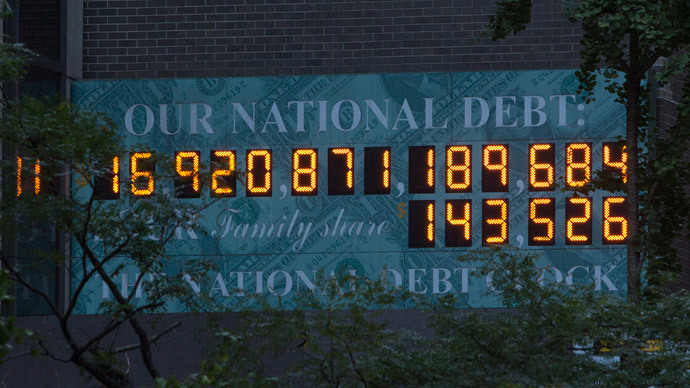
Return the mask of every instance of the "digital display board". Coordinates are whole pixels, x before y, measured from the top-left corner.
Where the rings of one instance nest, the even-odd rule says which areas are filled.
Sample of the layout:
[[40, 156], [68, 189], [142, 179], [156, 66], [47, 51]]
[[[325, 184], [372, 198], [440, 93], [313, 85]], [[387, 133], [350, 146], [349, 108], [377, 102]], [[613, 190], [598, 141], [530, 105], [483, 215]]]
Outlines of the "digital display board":
[[[457, 262], [456, 257], [474, 248], [512, 246], [540, 255], [539, 263], [544, 269], [544, 280], [593, 284], [598, 292], [625, 293], [626, 204], [624, 194], [596, 191], [584, 195], [577, 193], [600, 168], [616, 169], [625, 180], [627, 154], [617, 141], [625, 129], [624, 107], [603, 89], [595, 89], [596, 101], [587, 105], [576, 92], [578, 83], [573, 71], [544, 71], [312, 76], [163, 80], [83, 81], [74, 83], [73, 96], [77, 105], [107, 113], [118, 126], [130, 154], [115, 155], [92, 189], [98, 201], [116, 201], [124, 191], [143, 198], [160, 189], [186, 201], [215, 200], [194, 225], [177, 231], [167, 250], [172, 259], [166, 265], [166, 274], [180, 273], [185, 265], [206, 259], [214, 264], [217, 272], [206, 279], [189, 279], [191, 290], [213, 296], [220, 306], [232, 308], [248, 295], [260, 294], [281, 301], [282, 308], [290, 308], [298, 290], [311, 287], [317, 272], [336, 275], [349, 274], [385, 279], [390, 285], [435, 298], [453, 292], [468, 307], [501, 307], [497, 297], [482, 295], [492, 288], [491, 280], [477, 275], [481, 262]], [[94, 313], [103, 298], [102, 284], [90, 282], [94, 297], [81, 303], [79, 313]], [[158, 178], [153, 153], [161, 153], [174, 163], [174, 178]], [[18, 177], [17, 190], [40, 190], [40, 182], [28, 182], [29, 177]], [[73, 195], [91, 195], [91, 189], [73, 181]], [[124, 284], [140, 275], [123, 269]], [[198, 177], [207, 170], [211, 182], [203, 183]], [[168, 311], [184, 311], [184, 306], [170, 306]]]

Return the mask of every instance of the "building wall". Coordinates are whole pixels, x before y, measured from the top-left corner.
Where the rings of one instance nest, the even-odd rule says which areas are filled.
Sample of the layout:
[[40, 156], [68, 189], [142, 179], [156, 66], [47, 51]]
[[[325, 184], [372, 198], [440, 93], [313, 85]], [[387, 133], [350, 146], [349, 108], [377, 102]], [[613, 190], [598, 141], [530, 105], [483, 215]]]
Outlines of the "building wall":
[[[580, 31], [564, 18], [562, 0], [534, 0], [533, 23], [517, 36], [498, 42], [483, 37], [484, 27], [495, 8], [496, 0], [88, 0], [84, 0], [83, 19], [83, 79], [175, 78], [364, 73], [437, 72], [527, 69], [565, 69], [578, 67]], [[182, 326], [165, 338], [155, 357], [157, 364], [164, 375], [174, 374], [181, 378], [194, 371], [204, 350], [197, 341], [203, 336], [203, 317], [184, 314], [166, 317], [166, 321], [181, 320]], [[36, 359], [25, 356], [12, 360], [0, 367], [3, 383], [9, 386], [84, 386], [83, 378], [74, 367], [42, 358]], [[392, 322], [404, 322], [409, 328], [422, 329], [424, 314], [397, 311], [387, 313]], [[151, 381], [143, 370], [136, 369], [141, 365], [139, 355], [131, 351], [132, 373], [138, 385], [151, 385]], [[24, 317], [19, 322], [39, 329], [47, 327], [57, 333], [55, 322], [45, 317]], [[86, 332], [100, 324], [97, 316], [83, 316], [74, 318]], [[135, 343], [130, 332], [124, 330], [117, 338], [118, 346]], [[665, 120], [672, 120], [674, 106], [664, 103], [659, 106]], [[687, 258], [688, 242], [678, 242]], [[230, 323], [233, 316], [225, 316]]]
[[486, 70], [574, 68], [578, 66], [577, 46], [580, 39], [578, 29], [564, 18], [562, 0], [535, 0], [533, 23], [518, 36], [498, 43], [482, 37], [489, 16], [495, 9], [494, 0], [212, 0], [84, 0], [84, 79], [162, 78], [410, 72], [438, 72]]
[[[117, 79], [375, 73], [574, 68], [578, 66], [579, 30], [565, 20], [561, 0], [535, 0], [533, 23], [518, 36], [497, 43], [482, 37], [489, 15], [495, 10], [495, 0], [142, 0], [83, 0], [83, 79]], [[167, 323], [180, 320], [183, 324], [163, 340], [154, 358], [163, 375], [175, 375], [180, 379], [196, 370], [204, 350], [198, 339], [205, 337], [203, 316], [183, 314], [164, 318]], [[3, 383], [8, 386], [73, 387], [88, 385], [75, 367], [41, 357], [22, 356], [0, 366]], [[425, 318], [422, 312], [390, 311], [387, 318], [412, 329], [423, 330]], [[20, 317], [19, 323], [43, 332], [59, 333], [55, 321], [47, 317]], [[121, 361], [130, 363], [137, 386], [152, 384], [143, 369], [138, 352], [130, 352]], [[99, 316], [79, 316], [73, 319], [86, 334], [100, 325]], [[118, 346], [137, 343], [131, 332], [125, 327], [114, 343]], [[234, 318], [229, 314], [223, 319], [230, 323]]]
[[24, 43], [29, 48], [41, 56], [50, 59], [59, 60], [60, 54], [59, 26], [60, 20], [60, 0], [21, 0], [18, 9], [20, 22], [18, 25], [18, 40]]

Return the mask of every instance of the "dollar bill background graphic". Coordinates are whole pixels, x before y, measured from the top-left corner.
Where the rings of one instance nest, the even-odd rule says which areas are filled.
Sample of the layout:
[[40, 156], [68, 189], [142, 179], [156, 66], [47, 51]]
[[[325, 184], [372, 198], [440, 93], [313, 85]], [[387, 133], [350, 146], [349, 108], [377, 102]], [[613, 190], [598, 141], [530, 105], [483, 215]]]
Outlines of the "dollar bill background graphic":
[[[126, 144], [133, 152], [143, 145], [170, 156], [180, 150], [201, 151], [201, 161], [208, 164], [210, 150], [236, 149], [239, 170], [243, 169], [246, 149], [271, 149], [273, 153], [273, 195], [269, 198], [245, 197], [243, 182], [238, 182], [238, 197], [221, 199], [204, 211], [198, 223], [169, 245], [170, 262], [166, 270], [171, 275], [202, 259], [215, 263], [220, 279], [212, 275], [207, 282], [198, 281], [198, 291], [214, 297], [218, 308], [235, 308], [260, 287], [268, 299], [279, 300], [283, 308], [292, 308], [297, 288], [306, 286], [316, 270], [335, 274], [354, 273], [378, 279], [384, 270], [392, 284], [399, 280], [402, 287], [437, 298], [449, 289], [443, 281], [449, 269], [451, 289], [467, 307], [501, 307], [497, 298], [486, 294], [490, 285], [471, 271], [483, 263], [460, 263], [455, 259], [469, 248], [444, 248], [445, 201], [449, 199], [472, 199], [472, 249], [481, 247], [481, 201], [487, 198], [509, 199], [509, 244], [541, 255], [540, 265], [556, 269], [565, 277], [569, 270], [575, 282], [593, 284], [605, 276], [601, 289], [607, 292], [625, 293], [625, 245], [601, 245], [601, 200], [612, 193], [593, 191], [593, 245], [565, 246], [565, 199], [573, 194], [557, 189], [551, 192], [528, 192], [528, 144], [539, 142], [556, 144], [556, 181], [563, 185], [566, 142], [592, 142], [592, 167], [600, 169], [602, 141], [615, 141], [624, 134], [625, 122], [624, 108], [602, 89], [595, 89], [596, 101], [586, 105], [576, 93], [578, 83], [573, 71], [553, 70], [541, 71], [269, 77], [213, 79], [171, 79], [74, 82], [72, 94], [76, 105], [106, 113], [118, 126]], [[550, 95], [577, 95], [566, 100], [566, 126], [559, 126], [558, 103], [545, 106], [547, 120], [542, 126], [495, 128], [495, 96], [516, 96], [516, 101], [506, 122], [522, 116], [524, 96], [542, 96], [548, 101]], [[552, 247], [527, 246], [528, 199], [553, 196], [556, 200], [556, 243]], [[329, 196], [326, 189], [327, 150], [332, 147], [355, 147], [355, 195]], [[489, 143], [509, 145], [509, 191], [505, 193], [483, 193], [481, 183], [481, 146]], [[408, 147], [416, 145], [436, 146], [436, 189], [434, 194], [409, 194], [408, 189]], [[461, 194], [444, 193], [446, 145], [472, 145], [473, 193]], [[293, 148], [318, 148], [319, 176], [318, 195], [300, 197], [290, 195]], [[364, 195], [364, 147], [391, 147], [391, 194], [383, 195]], [[435, 200], [435, 248], [408, 248], [409, 200]], [[330, 108], [340, 100], [355, 100], [361, 108], [361, 122], [350, 131], [339, 130], [330, 126]], [[136, 137], [126, 129], [125, 116], [129, 108], [140, 103], [154, 110], [152, 130]], [[481, 126], [469, 129], [465, 125], [463, 97], [482, 97], [489, 105], [491, 119]], [[107, 294], [98, 280], [93, 280], [80, 300], [78, 313], [95, 313]], [[196, 134], [190, 133], [190, 104], [208, 104], [213, 112], [207, 120], [214, 133], [209, 133], [199, 124]], [[284, 227], [280, 236], [253, 238], [236, 225], [272, 224]], [[372, 114], [366, 115], [366, 98], [389, 106], [389, 129]], [[314, 101], [314, 109], [305, 110], [304, 131], [298, 131], [294, 105], [288, 108], [289, 101]], [[233, 109], [232, 103], [239, 103], [250, 113], [255, 101], [256, 131], [250, 130]], [[349, 129], [355, 114], [350, 103], [342, 102], [338, 118], [344, 129]], [[132, 125], [140, 134], [148, 123], [145, 108], [132, 110]], [[274, 104], [279, 108], [288, 133], [280, 132], [276, 123], [264, 124]], [[398, 120], [395, 131], [391, 127], [406, 103], [420, 129], [410, 129], [408, 120]], [[329, 128], [322, 132], [317, 101], [327, 101]], [[424, 129], [426, 99], [433, 99], [432, 116], [434, 129]], [[125, 289], [138, 275], [133, 268], [118, 275]], [[160, 130], [159, 104], [167, 104], [166, 132]], [[185, 311], [185, 306], [172, 304], [167, 311]], [[244, 294], [237, 292], [238, 278], [243, 277]], [[83, 188], [74, 183], [75, 196]], [[199, 107], [197, 118], [205, 113]]]

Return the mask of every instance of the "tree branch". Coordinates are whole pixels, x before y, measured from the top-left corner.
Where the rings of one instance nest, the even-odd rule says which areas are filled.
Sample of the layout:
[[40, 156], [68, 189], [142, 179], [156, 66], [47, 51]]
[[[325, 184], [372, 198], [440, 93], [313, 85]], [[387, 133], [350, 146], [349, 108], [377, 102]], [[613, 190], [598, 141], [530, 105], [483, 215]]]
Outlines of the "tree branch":
[[[182, 322], [178, 321], [173, 324], [160, 333], [156, 335], [150, 339], [150, 343], [154, 343], [160, 338], [169, 332], [180, 326]], [[115, 353], [117, 354], [137, 349], [142, 345], [140, 344], [134, 344], [125, 346], [115, 349]]]

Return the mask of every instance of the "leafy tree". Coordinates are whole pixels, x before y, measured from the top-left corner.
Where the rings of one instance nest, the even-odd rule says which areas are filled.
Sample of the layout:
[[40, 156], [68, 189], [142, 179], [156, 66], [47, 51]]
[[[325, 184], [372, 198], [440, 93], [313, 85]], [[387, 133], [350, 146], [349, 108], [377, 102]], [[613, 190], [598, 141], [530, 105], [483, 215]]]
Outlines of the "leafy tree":
[[[218, 343], [203, 363], [201, 370], [180, 384], [172, 380], [157, 380], [160, 387], [238, 386], [409, 387], [469, 387], [486, 386], [509, 387], [654, 386], [689, 386], [689, 341], [690, 297], [684, 293], [632, 303], [618, 297], [602, 295], [589, 288], [550, 281], [536, 265], [538, 258], [520, 251], [484, 250], [470, 253], [461, 260], [483, 260], [487, 265], [480, 270], [482, 277], [493, 271], [493, 281], [503, 303], [512, 310], [492, 311], [472, 310], [458, 311], [459, 301], [450, 296], [433, 306], [425, 305], [423, 300], [409, 299], [410, 307], [432, 307], [428, 314], [430, 332], [424, 334], [396, 327], [370, 309], [385, 309], [390, 303], [412, 296], [387, 289], [379, 280], [351, 279], [357, 286], [341, 293], [333, 283], [326, 287], [328, 295], [306, 293], [298, 310], [290, 312], [270, 311], [246, 314], [235, 328], [219, 330]], [[284, 370], [267, 372], [265, 362], [272, 358], [284, 365]]]
[[[114, 155], [127, 155], [114, 124], [103, 115], [81, 110], [65, 102], [55, 103], [50, 99], [38, 100], [27, 97], [11, 99], [4, 92], [1, 99], [0, 138], [5, 149], [16, 151], [16, 156], [2, 160], [3, 200], [0, 209], [0, 232], [6, 246], [33, 233], [38, 237], [22, 246], [20, 257], [8, 253], [12, 249], [5, 249], [0, 259], [11, 280], [40, 300], [44, 309], [56, 318], [64, 344], [49, 343], [40, 332], [35, 334], [35, 346], [39, 354], [76, 365], [104, 386], [124, 387], [133, 385], [125, 367], [117, 362], [119, 353], [138, 351], [145, 369], [153, 379], [161, 376], [154, 363], [152, 349], [156, 342], [179, 323], [157, 333], [143, 322], [142, 314], [162, 312], [173, 298], [185, 298], [190, 295], [180, 287], [185, 283], [161, 275], [168, 261], [165, 248], [179, 227], [194, 220], [205, 203], [190, 201], [178, 201], [171, 195], [155, 193], [147, 198], [135, 198], [125, 189], [118, 200], [96, 201], [96, 193], [92, 190], [97, 181], [103, 178], [112, 164]], [[103, 283], [111, 298], [98, 307], [105, 321], [95, 332], [85, 336], [73, 318], [86, 296], [87, 282]], [[20, 44], [0, 42], [0, 85], [6, 86], [21, 80], [33, 53]], [[33, 280], [33, 275], [48, 263], [52, 268], [58, 266], [72, 273], [71, 293], [64, 304]], [[135, 268], [140, 275], [131, 289], [145, 289], [147, 298], [135, 299], [136, 292], [126, 293], [116, 282], [118, 274], [128, 266]], [[129, 325], [138, 343], [118, 348], [112, 345], [113, 334]], [[39, 230], [47, 230], [72, 244], [71, 251], [40, 241], [46, 236]], [[73, 196], [67, 188], [72, 180], [77, 184], [86, 186]], [[4, 345], [9, 338], [5, 331], [7, 320], [1, 320], [0, 339]], [[165, 166], [173, 163], [159, 162], [158, 177], [166, 177]], [[4, 346], [0, 355], [8, 352]], [[153, 274], [150, 279], [142, 274]]]
[[[591, 91], [596, 84], [596, 72], [602, 72], [607, 78], [607, 88], [626, 109], [627, 182], [623, 185], [627, 193], [628, 213], [627, 282], [629, 300], [638, 302], [641, 297], [642, 272], [646, 265], [647, 279], [654, 284], [660, 284], [669, 279], [664, 275], [681, 270], [675, 251], [669, 248], [673, 239], [682, 233], [690, 215], [689, 203], [684, 186], [690, 179], [690, 170], [687, 160], [683, 157], [690, 145], [690, 77], [687, 71], [690, 55], [688, 51], [688, 37], [690, 33], [690, 3], [685, 0], [584, 0], [565, 2], [569, 20], [582, 28], [580, 70], [577, 74], [583, 91]], [[684, 94], [678, 107], [677, 123], [669, 130], [664, 132], [655, 127], [650, 110], [649, 94], [651, 85], [656, 81], [662, 84], [683, 70]], [[531, 20], [532, 0], [501, 0], [495, 15], [490, 17], [489, 34], [495, 41], [525, 29]], [[668, 58], [655, 80], [648, 79], [649, 72], [658, 60]], [[611, 188], [610, 182], [602, 181], [594, 183]]]

